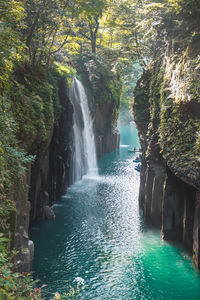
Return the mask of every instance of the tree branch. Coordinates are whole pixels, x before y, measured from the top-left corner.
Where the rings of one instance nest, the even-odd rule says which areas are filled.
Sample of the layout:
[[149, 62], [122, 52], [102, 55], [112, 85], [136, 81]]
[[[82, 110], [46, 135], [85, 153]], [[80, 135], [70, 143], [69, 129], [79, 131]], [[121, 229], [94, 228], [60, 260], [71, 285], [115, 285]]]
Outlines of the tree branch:
[[79, 34], [80, 34], [84, 37], [89, 40], [91, 40], [91, 38], [79, 30]]

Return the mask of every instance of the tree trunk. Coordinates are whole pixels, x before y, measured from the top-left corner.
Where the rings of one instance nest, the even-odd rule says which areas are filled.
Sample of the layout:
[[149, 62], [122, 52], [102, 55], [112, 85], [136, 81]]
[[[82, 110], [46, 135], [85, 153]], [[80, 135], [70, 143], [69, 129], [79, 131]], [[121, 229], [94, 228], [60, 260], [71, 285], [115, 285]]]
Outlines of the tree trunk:
[[92, 53], [96, 53], [96, 40], [94, 37], [91, 41], [92, 51]]

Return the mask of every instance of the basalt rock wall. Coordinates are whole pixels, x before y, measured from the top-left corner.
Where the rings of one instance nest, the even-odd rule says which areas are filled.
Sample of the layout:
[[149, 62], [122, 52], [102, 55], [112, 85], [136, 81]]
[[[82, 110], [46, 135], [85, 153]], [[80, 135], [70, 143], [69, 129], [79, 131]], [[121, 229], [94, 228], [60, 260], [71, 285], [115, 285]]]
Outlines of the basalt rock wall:
[[94, 126], [94, 131], [96, 142], [97, 159], [100, 159], [103, 154], [117, 150], [119, 148], [120, 136], [119, 132], [117, 128], [117, 123], [120, 103], [121, 85], [120, 79], [113, 73], [111, 72], [109, 67], [105, 61], [100, 57], [96, 55], [88, 55], [82, 57], [78, 67], [81, 78], [87, 95], [89, 100], [89, 104]]
[[73, 107], [68, 96], [68, 90], [66, 78], [62, 77], [58, 81], [59, 109], [59, 115], [53, 126], [52, 134], [43, 151], [38, 150], [37, 158], [31, 170], [31, 180], [29, 197], [31, 204], [31, 221], [46, 218], [52, 218], [54, 215], [50, 208], [59, 198], [63, 194], [65, 193], [67, 188], [72, 182], [71, 173], [71, 169], [73, 149], [72, 126], [73, 128]]
[[[28, 165], [22, 181], [16, 183], [13, 188], [10, 194], [10, 198], [16, 203], [16, 216], [15, 237], [13, 241], [14, 248], [18, 250], [17, 258], [17, 270], [22, 271], [30, 272], [34, 254], [34, 246], [33, 242], [29, 240], [29, 226], [42, 219], [50, 219], [55, 217], [52, 206], [66, 191], [68, 186], [73, 183], [72, 170], [74, 148], [73, 133], [73, 115], [74, 111], [73, 106], [69, 98], [69, 86], [66, 74], [62, 75], [57, 72], [51, 75], [52, 80], [40, 81], [40, 87], [34, 92], [37, 93], [38, 106], [34, 106], [31, 102], [27, 104], [27, 110], [24, 111], [24, 117], [31, 110], [31, 115], [28, 121], [28, 130], [26, 135], [24, 122], [19, 123], [16, 114], [16, 119], [19, 124], [18, 138], [21, 146], [27, 153], [35, 156], [34, 162]], [[117, 149], [119, 145], [119, 133], [115, 127], [118, 114], [120, 89], [116, 85], [116, 79], [112, 80], [112, 74], [109, 74], [109, 79], [113, 86], [108, 88], [102, 78], [98, 78], [94, 83], [87, 73], [81, 72], [82, 80], [89, 99], [90, 109], [93, 120], [98, 159], [105, 153], [113, 151]], [[36, 108], [40, 107], [39, 115]], [[107, 91], [101, 89], [101, 84]]]
[[139, 200], [140, 207], [146, 221], [160, 228], [164, 239], [182, 242], [190, 252], [196, 265], [200, 268], [200, 196], [200, 151], [199, 135], [200, 129], [200, 112], [199, 108], [200, 102], [199, 92], [200, 82], [200, 72], [198, 67], [193, 67], [198, 65], [199, 54], [192, 52], [194, 45], [190, 44], [177, 56], [172, 44], [165, 53], [164, 59], [155, 59], [147, 71], [144, 72], [141, 78], [138, 82], [134, 94], [134, 98], [133, 111], [139, 134], [142, 151], [142, 167]]
[[45, 138], [39, 130], [30, 143], [30, 138], [21, 139], [21, 144], [27, 152], [35, 155], [35, 159], [33, 163], [28, 165], [26, 172], [21, 180], [15, 184], [10, 194], [10, 199], [16, 203], [16, 217], [15, 236], [13, 246], [18, 252], [16, 259], [16, 264], [18, 271], [30, 272], [34, 254], [34, 246], [33, 242], [29, 240], [29, 225], [41, 219], [49, 219], [55, 217], [52, 206], [66, 190], [67, 186], [71, 185], [71, 167], [73, 148], [72, 132], [73, 122], [73, 107], [68, 97], [67, 79], [63, 76], [58, 76], [56, 80], [56, 85], [52, 88], [55, 89], [58, 97], [56, 104], [54, 99], [54, 116], [51, 121], [49, 133]]

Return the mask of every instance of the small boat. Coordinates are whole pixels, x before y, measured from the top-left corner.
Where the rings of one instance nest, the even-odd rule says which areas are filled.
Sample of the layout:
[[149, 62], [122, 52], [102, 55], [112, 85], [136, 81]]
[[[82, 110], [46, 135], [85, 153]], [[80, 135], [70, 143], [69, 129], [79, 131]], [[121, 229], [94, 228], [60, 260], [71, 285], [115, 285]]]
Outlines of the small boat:
[[140, 153], [139, 156], [137, 156], [134, 160], [133, 158], [133, 162], [137, 163], [141, 163], [142, 161], [142, 155]]
[[132, 161], [136, 163], [141, 163], [141, 159], [139, 158], [137, 158]]
[[141, 164], [137, 164], [139, 165], [135, 166], [135, 170], [139, 172], [141, 172], [141, 168], [142, 168]]
[[138, 149], [128, 149], [128, 152], [135, 152], [133, 153], [138, 152], [142, 152]]

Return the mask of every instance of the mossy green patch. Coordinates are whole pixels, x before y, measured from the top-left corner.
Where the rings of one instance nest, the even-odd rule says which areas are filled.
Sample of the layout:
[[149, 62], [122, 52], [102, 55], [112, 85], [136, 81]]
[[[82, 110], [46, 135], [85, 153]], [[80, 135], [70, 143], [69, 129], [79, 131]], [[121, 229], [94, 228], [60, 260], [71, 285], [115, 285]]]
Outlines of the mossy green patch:
[[53, 127], [59, 116], [60, 112], [60, 107], [58, 91], [58, 80], [63, 76], [70, 81], [74, 73], [71, 67], [53, 65], [46, 74], [43, 69], [36, 70], [25, 64], [16, 67], [14, 72], [10, 75], [9, 82], [11, 84], [7, 85], [0, 96], [0, 190], [1, 194], [8, 195], [11, 188], [16, 180], [20, 180], [26, 169], [26, 164], [31, 162], [37, 156], [38, 152], [45, 151], [51, 139]]
[[[149, 130], [144, 131], [144, 126], [139, 128], [145, 135], [145, 139], [148, 144], [148, 151], [147, 155], [152, 154], [152, 150], [156, 148], [163, 157], [166, 163], [176, 175], [199, 187], [200, 183], [199, 179], [200, 165], [199, 157], [200, 149], [200, 83], [199, 55], [190, 57], [188, 49], [186, 49], [181, 57], [174, 54], [166, 56], [164, 62], [159, 59], [152, 64], [149, 70], [150, 74], [150, 84], [146, 82], [147, 94], [144, 98], [144, 90], [138, 84], [135, 94], [135, 101], [134, 108], [136, 117], [135, 118], [136, 122], [145, 122]], [[150, 117], [145, 121], [144, 114], [147, 104], [149, 104], [149, 109]]]
[[54, 64], [51, 68], [51, 73], [56, 75], [56, 73], [59, 77], [63, 77], [63, 75], [66, 79], [69, 87], [71, 86], [73, 79], [73, 78], [77, 76], [77, 74], [76, 70], [72, 67], [68, 65], [64, 65], [58, 62], [54, 62]]
[[89, 89], [94, 101], [93, 106], [97, 108], [105, 104], [107, 104], [113, 107], [112, 114], [113, 125], [117, 126], [117, 121], [119, 112], [120, 100], [122, 84], [120, 78], [115, 73], [111, 71], [110, 67], [106, 60], [99, 56], [95, 54], [86, 54], [78, 57], [76, 63], [79, 74], [87, 80], [86, 84]]
[[8, 197], [4, 196], [0, 196], [0, 232], [5, 234], [3, 235], [8, 238], [9, 246], [11, 249], [14, 247], [14, 238], [16, 223], [17, 214], [16, 207], [14, 201], [8, 199]]
[[120, 99], [121, 89], [121, 82], [117, 75], [112, 72], [107, 62], [103, 58], [98, 56], [94, 54], [90, 54], [88, 55], [80, 56], [77, 61], [78, 71], [79, 69], [80, 74], [86, 74], [89, 81], [91, 91], [95, 98], [95, 102], [97, 103], [105, 102], [109, 103], [113, 102], [119, 103]]

